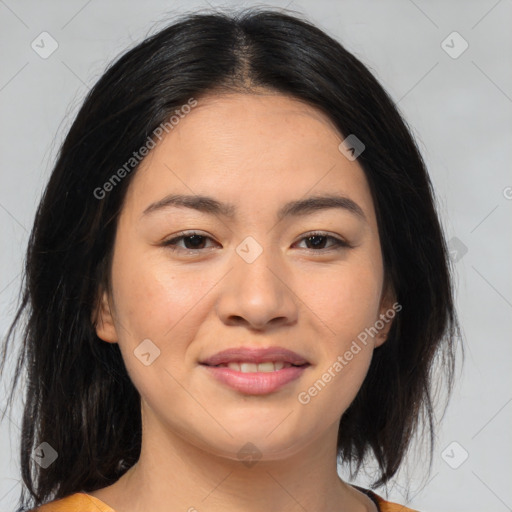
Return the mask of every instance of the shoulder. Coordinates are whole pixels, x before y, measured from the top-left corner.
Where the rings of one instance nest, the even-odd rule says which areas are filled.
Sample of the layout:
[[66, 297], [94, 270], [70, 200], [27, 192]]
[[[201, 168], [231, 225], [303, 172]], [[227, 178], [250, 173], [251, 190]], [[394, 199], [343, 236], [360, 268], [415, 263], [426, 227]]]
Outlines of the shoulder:
[[380, 512], [420, 512], [416, 510], [408, 508], [406, 506], [384, 500], [383, 498], [372, 491], [367, 491], [369, 495], [373, 498], [376, 503], [377, 501]]
[[48, 503], [28, 512], [115, 512], [114, 510], [98, 499], [92, 496], [82, 492], [80, 492]]
[[407, 507], [403, 505], [387, 501], [373, 491], [359, 486], [357, 485], [351, 484], [351, 486], [370, 497], [372, 501], [376, 504], [380, 512], [419, 512], [419, 511]]

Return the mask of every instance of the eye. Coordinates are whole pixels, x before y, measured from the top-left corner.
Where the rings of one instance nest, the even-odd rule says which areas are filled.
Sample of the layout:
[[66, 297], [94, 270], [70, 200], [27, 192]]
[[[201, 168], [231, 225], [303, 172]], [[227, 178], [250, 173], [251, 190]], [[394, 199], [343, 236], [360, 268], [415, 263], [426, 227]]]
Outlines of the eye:
[[[198, 232], [183, 232], [183, 234], [164, 241], [161, 245], [168, 248], [173, 251], [181, 250], [191, 252], [200, 251], [205, 249], [204, 244], [213, 238]], [[326, 251], [352, 247], [351, 245], [343, 240], [323, 232], [313, 232], [300, 239], [300, 242], [304, 240], [312, 247], [305, 247], [315, 252]], [[332, 242], [331, 246], [325, 247], [328, 240]], [[180, 242], [184, 242], [185, 247], [179, 245]]]
[[[161, 245], [168, 248], [173, 251], [179, 250], [183, 250], [191, 252], [204, 249], [204, 244], [206, 240], [212, 240], [212, 238], [197, 232], [185, 232], [179, 236], [164, 241]], [[185, 247], [181, 247], [177, 244], [182, 241], [185, 243]]]
[[[324, 232], [313, 232], [304, 237], [300, 239], [300, 241], [304, 240], [313, 247], [306, 248], [318, 252], [323, 251], [327, 251], [333, 249], [337, 249], [348, 248], [352, 246], [343, 240], [339, 238], [335, 237]], [[326, 249], [325, 246], [327, 240], [333, 241], [331, 247]]]

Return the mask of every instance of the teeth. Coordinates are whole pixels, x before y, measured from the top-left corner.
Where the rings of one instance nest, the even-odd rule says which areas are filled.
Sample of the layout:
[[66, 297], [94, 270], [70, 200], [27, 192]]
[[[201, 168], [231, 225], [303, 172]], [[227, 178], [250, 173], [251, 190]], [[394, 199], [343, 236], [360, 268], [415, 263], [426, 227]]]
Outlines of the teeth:
[[280, 361], [274, 362], [269, 361], [267, 362], [259, 363], [259, 364], [243, 362], [231, 362], [227, 364], [221, 364], [217, 367], [227, 367], [233, 370], [238, 371], [243, 373], [256, 372], [261, 372], [266, 373], [280, 370], [292, 366], [291, 363], [284, 362]]
[[253, 363], [241, 363], [240, 366], [240, 370], [242, 373], [257, 372], [258, 370], [258, 365]]
[[275, 371], [274, 363], [272, 362], [265, 362], [257, 365], [257, 371], [260, 372], [271, 372]]

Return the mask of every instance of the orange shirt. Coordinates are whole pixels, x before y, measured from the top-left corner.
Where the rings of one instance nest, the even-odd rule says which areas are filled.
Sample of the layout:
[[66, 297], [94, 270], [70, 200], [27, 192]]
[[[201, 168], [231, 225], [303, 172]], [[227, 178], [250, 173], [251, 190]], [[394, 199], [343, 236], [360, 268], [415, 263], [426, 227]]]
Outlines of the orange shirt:
[[[43, 505], [31, 512], [116, 512], [111, 508], [97, 498], [82, 492], [76, 493], [65, 498], [59, 499]], [[365, 490], [365, 492], [376, 504], [380, 512], [419, 512], [398, 504], [386, 501], [372, 491]]]

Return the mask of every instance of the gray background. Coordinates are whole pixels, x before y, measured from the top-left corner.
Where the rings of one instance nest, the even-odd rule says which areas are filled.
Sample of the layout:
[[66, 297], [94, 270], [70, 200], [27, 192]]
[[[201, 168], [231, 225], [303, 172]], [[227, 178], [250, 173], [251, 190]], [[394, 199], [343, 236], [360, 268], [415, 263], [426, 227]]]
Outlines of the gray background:
[[[289, 8], [300, 12], [341, 42], [370, 68], [394, 99], [410, 125], [429, 168], [438, 196], [440, 212], [453, 252], [457, 286], [457, 303], [465, 337], [466, 361], [438, 435], [433, 471], [425, 476], [425, 456], [413, 454], [390, 488], [389, 498], [425, 512], [511, 510], [512, 410], [511, 362], [512, 300], [511, 272], [506, 264], [511, 254], [512, 177], [509, 171], [512, 154], [511, 138], [512, 90], [511, 46], [512, 6], [510, 0], [454, 1], [307, 1], [257, 3]], [[180, 13], [213, 6], [255, 5], [251, 2], [234, 3], [167, 1], [30, 1], [0, 0], [0, 38], [2, 61], [0, 72], [1, 151], [0, 180], [0, 334], [5, 333], [15, 309], [25, 248], [36, 206], [61, 142], [85, 94], [111, 60]], [[21, 400], [20, 394], [11, 415], [0, 425], [0, 510], [12, 510], [20, 489], [18, 446]], [[58, 49], [45, 60], [31, 47], [31, 43], [42, 45], [40, 33], [46, 31], [58, 42]], [[470, 46], [459, 56], [463, 42], [451, 33], [457, 31]], [[10, 377], [2, 378], [2, 405]], [[365, 486], [368, 480], [363, 476], [355, 482]], [[406, 483], [410, 483], [410, 496], [405, 496]], [[44, 49], [52, 48], [48, 38]]]

